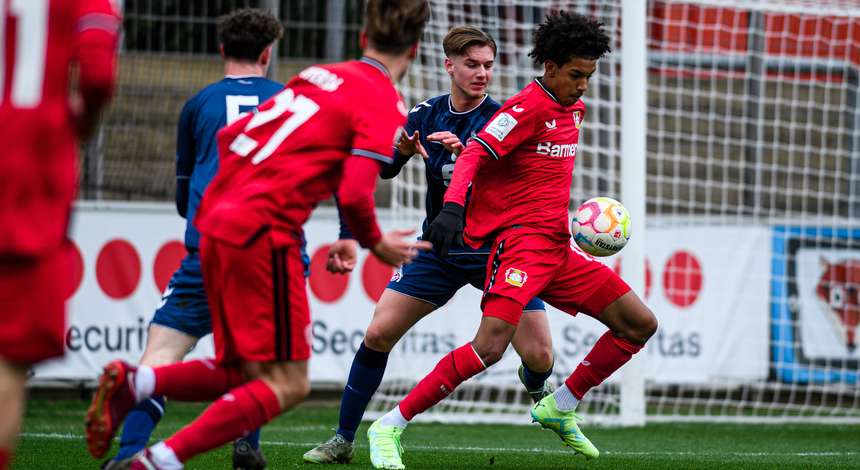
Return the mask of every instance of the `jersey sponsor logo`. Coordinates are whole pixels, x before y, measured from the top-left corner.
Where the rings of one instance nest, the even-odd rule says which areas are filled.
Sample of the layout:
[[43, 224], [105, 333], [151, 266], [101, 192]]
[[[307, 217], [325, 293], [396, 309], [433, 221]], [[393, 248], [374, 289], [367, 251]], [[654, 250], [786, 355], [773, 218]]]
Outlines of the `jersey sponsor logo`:
[[576, 128], [578, 129], [581, 127], [583, 120], [582, 112], [578, 110], [577, 111], [573, 111], [572, 116], [573, 114], [573, 120]]
[[545, 125], [549, 130], [553, 130], [557, 128], [556, 120], [554, 119], [551, 121], [549, 121], [545, 122]]
[[526, 282], [528, 277], [527, 273], [521, 270], [514, 268], [508, 268], [505, 273], [505, 282], [516, 287], [522, 287]]
[[517, 105], [513, 105], [511, 109], [515, 112], [520, 113], [524, 111], [524, 108], [520, 107]]
[[572, 158], [576, 156], [576, 152], [577, 144], [554, 144], [551, 142], [539, 142], [536, 147], [536, 152], [537, 154], [560, 158]]
[[323, 68], [315, 66], [311, 66], [300, 72], [299, 77], [324, 90], [330, 92], [336, 91], [340, 85], [344, 83], [343, 79], [335, 74]]
[[490, 123], [485, 130], [499, 141], [503, 141], [504, 139], [519, 122], [514, 118], [510, 114], [503, 112], [490, 122]]

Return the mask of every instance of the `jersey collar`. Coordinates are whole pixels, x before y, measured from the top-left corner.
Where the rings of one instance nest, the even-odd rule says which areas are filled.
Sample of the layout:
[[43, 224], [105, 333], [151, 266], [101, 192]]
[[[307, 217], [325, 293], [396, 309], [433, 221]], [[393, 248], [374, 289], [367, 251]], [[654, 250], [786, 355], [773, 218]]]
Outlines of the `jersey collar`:
[[472, 112], [477, 109], [485, 102], [489, 95], [485, 94], [481, 101], [476, 105], [472, 108], [468, 110], [460, 112], [455, 111], [452, 104], [451, 94], [448, 94], [448, 102], [449, 112], [454, 115], [464, 115]]
[[548, 96], [556, 102], [560, 104], [559, 100], [556, 97], [541, 81], [539, 77], [535, 77], [534, 81]]
[[387, 69], [382, 63], [375, 59], [365, 56], [364, 56], [359, 59], [359, 61], [365, 63], [374, 67], [384, 74], [387, 78], [391, 79], [390, 73]]
[[247, 74], [249, 75], [225, 75], [225, 78], [230, 79], [238, 80], [239, 79], [261, 78], [265, 78], [263, 76], [259, 75]]

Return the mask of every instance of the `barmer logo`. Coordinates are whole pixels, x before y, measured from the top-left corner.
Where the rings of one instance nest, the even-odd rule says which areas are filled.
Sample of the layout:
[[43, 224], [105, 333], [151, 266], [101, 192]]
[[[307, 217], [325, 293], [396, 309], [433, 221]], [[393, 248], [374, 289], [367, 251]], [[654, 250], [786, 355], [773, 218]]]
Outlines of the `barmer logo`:
[[577, 144], [554, 144], [551, 142], [542, 142], [537, 144], [536, 149], [536, 154], [545, 155], [558, 158], [572, 158], [576, 156], [576, 152]]

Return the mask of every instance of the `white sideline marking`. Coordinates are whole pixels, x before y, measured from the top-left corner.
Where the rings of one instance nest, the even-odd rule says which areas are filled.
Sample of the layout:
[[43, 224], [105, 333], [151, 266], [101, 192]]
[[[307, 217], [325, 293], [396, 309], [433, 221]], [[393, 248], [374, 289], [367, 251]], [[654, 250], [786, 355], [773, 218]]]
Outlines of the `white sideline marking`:
[[[715, 452], [665, 451], [644, 451], [640, 452], [622, 451], [601, 451], [601, 455], [634, 456], [685, 456], [716, 457], [720, 456], [749, 457], [783, 456], [792, 457], [837, 457], [860, 456], [860, 451], [830, 452], [731, 452], [727, 453]], [[537, 452], [555, 454], [572, 454], [571, 450], [536, 448], [514, 448], [462, 446], [438, 446], [410, 445], [406, 449], [464, 452], [491, 452], [506, 453]], [[66, 433], [28, 433], [21, 433], [19, 437], [65, 440], [83, 440], [85, 435]], [[274, 446], [311, 448], [319, 444], [319, 442], [301, 442], [261, 441], [261, 445]], [[369, 446], [365, 444], [359, 444], [354, 447], [365, 449]]]

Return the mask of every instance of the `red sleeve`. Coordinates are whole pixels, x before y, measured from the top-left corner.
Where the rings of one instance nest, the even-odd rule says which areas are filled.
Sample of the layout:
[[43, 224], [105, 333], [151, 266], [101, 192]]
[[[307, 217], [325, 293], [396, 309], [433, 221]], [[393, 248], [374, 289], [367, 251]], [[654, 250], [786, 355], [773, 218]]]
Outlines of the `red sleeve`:
[[513, 98], [500, 108], [487, 124], [473, 139], [483, 146], [488, 151], [490, 156], [497, 160], [503, 157], [532, 137], [534, 133], [534, 117], [540, 110], [532, 103], [526, 103], [520, 100], [515, 103]]
[[346, 224], [362, 247], [371, 248], [378, 243], [382, 235], [376, 220], [374, 198], [374, 194], [376, 183], [381, 167], [379, 162], [366, 158], [355, 158], [349, 157], [344, 164], [343, 175], [337, 194], [341, 212]]
[[120, 14], [112, 0], [87, 0], [80, 2], [76, 32], [77, 60], [79, 64], [79, 89], [88, 109], [97, 109], [107, 102], [113, 92], [116, 80], [117, 54], [117, 46], [121, 21]]
[[377, 160], [385, 164], [393, 163], [392, 148], [406, 121], [406, 115], [405, 108], [396, 91], [392, 89], [393, 99], [389, 98], [374, 102], [362, 103], [362, 109], [353, 114], [353, 129], [354, 133], [351, 154]]
[[466, 196], [471, 183], [480, 168], [487, 163], [492, 161], [492, 157], [485, 147], [473, 139], [468, 144], [456, 161], [452, 177], [447, 190], [444, 196], [444, 202], [453, 202], [465, 206]]

